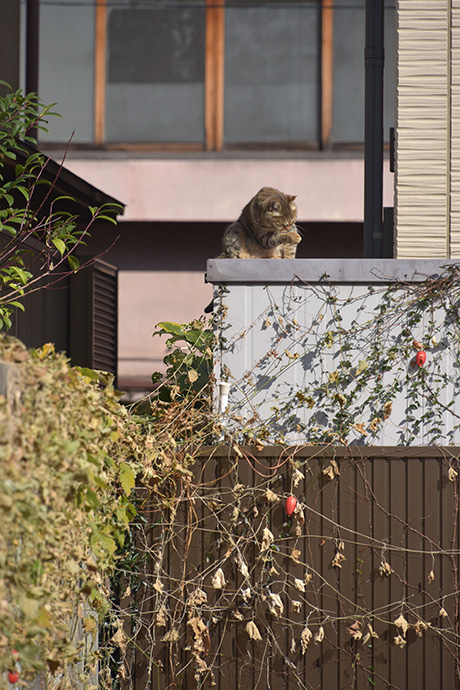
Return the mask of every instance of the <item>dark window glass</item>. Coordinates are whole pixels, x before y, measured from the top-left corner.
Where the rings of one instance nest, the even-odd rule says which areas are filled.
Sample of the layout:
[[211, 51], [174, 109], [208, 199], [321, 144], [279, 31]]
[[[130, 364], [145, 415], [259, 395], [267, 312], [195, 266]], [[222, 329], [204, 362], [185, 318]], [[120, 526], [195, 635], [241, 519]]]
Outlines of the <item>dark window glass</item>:
[[128, 4], [122, 8], [118, 2], [108, 10], [107, 49], [106, 127], [108, 141], [144, 142], [202, 142], [204, 134], [204, 52], [205, 20], [203, 2], [190, 3], [172, 2], [151, 3], [149, 7]]
[[[55, 142], [67, 143], [74, 131], [73, 142], [88, 143], [93, 141], [94, 45], [94, 7], [83, 4], [76, 5], [73, 0], [60, 0], [56, 3], [40, 3], [40, 38], [39, 90], [42, 103], [58, 103], [54, 108], [63, 118], [50, 117], [48, 124], [50, 136], [40, 134], [41, 141], [51, 140]], [[25, 8], [21, 8], [23, 12], [22, 24], [25, 25]]]
[[228, 7], [225, 12], [225, 104], [224, 137], [225, 143], [259, 143], [316, 142], [318, 138], [318, 108], [319, 86], [318, 80], [319, 58], [318, 50], [319, 8], [317, 2], [304, 2], [290, 3], [285, 6], [265, 2], [259, 4], [239, 2], [237, 7]]
[[[365, 74], [364, 61], [365, 39], [365, 0], [334, 0], [334, 33], [333, 124], [332, 139], [334, 143], [355, 143], [364, 141], [364, 84]], [[395, 14], [394, 3], [389, 0], [385, 3], [385, 65], [384, 132], [385, 140], [389, 139], [389, 128], [394, 125], [395, 77]]]

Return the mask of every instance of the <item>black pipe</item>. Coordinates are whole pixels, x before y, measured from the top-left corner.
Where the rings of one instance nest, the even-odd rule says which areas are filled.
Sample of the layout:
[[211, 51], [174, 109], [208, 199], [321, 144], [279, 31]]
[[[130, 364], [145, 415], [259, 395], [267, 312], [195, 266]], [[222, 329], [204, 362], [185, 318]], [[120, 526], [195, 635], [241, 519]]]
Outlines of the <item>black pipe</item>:
[[[25, 72], [25, 87], [26, 93], [33, 93], [38, 94], [39, 86], [39, 0], [27, 0], [26, 11], [26, 54], [25, 59], [26, 63]], [[31, 137], [37, 138], [37, 129], [33, 128], [29, 133]]]
[[382, 230], [383, 214], [383, 105], [384, 83], [384, 0], [366, 0], [366, 33], [365, 56], [365, 156], [364, 213], [364, 256], [370, 258], [377, 258], [383, 256], [383, 234]]

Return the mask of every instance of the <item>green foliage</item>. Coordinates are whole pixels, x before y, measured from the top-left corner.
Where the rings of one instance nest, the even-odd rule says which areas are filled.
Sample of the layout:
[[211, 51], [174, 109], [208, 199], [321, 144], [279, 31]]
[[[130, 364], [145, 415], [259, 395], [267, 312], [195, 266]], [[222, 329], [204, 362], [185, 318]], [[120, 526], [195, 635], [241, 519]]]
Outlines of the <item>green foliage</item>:
[[[55, 353], [51, 343], [29, 352], [15, 339], [4, 336], [0, 338], [0, 361], [7, 372], [8, 393], [0, 398], [0, 624], [0, 688], [6, 687], [4, 672], [11, 669], [15, 649], [19, 654], [22, 680], [29, 680], [36, 672], [63, 673], [62, 687], [73, 687], [77, 660], [84, 661], [84, 675], [89, 673], [96, 660], [89, 652], [91, 637], [111, 607], [107, 576], [113, 571], [129, 525], [137, 514], [133, 494], [136, 478], [151, 473], [152, 445], [144, 424], [129, 414], [119, 402], [119, 393], [114, 389], [110, 375], [81, 368], [72, 368], [64, 356]], [[75, 634], [80, 624], [87, 635]], [[98, 657], [104, 657], [104, 648], [99, 648]], [[117, 645], [109, 639], [109, 650]]]
[[74, 253], [78, 245], [84, 245], [91, 226], [97, 218], [113, 222], [121, 207], [109, 205], [89, 209], [92, 219], [83, 228], [78, 216], [66, 210], [69, 202], [74, 202], [71, 197], [57, 195], [55, 188], [58, 178], [51, 180], [47, 177], [47, 158], [33, 148], [37, 143], [30, 133], [36, 129], [46, 131], [47, 116], [58, 114], [52, 111], [52, 105], [44, 106], [34, 93], [25, 95], [18, 90], [6, 94], [0, 101], [0, 329], [8, 330], [11, 326], [11, 316], [16, 308], [23, 309], [22, 299], [26, 294], [42, 287], [46, 278], [53, 274], [54, 282], [79, 269], [80, 265]]
[[[209, 393], [208, 387], [212, 369], [212, 346], [213, 334], [211, 329], [204, 318], [193, 320], [190, 324], [180, 324], [172, 322], [162, 322], [157, 325], [157, 330], [152, 335], [169, 335], [166, 345], [169, 351], [164, 360], [167, 366], [166, 375], [166, 380], [159, 390], [159, 399], [165, 402], [170, 402], [177, 399], [194, 399], [196, 405], [202, 405], [208, 399]], [[154, 373], [151, 380], [155, 383], [162, 378], [162, 374]], [[182, 343], [181, 347], [177, 347], [178, 343]]]

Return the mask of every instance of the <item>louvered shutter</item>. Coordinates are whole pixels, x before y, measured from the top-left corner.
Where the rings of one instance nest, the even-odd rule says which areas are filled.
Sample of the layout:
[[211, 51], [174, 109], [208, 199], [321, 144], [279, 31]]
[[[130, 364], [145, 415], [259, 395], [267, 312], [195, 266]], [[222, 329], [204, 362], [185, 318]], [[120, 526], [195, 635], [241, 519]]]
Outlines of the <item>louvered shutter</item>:
[[97, 259], [92, 265], [76, 273], [72, 279], [70, 302], [70, 356], [73, 364], [103, 370], [117, 375], [118, 343], [117, 331], [118, 327], [118, 272], [116, 267]]

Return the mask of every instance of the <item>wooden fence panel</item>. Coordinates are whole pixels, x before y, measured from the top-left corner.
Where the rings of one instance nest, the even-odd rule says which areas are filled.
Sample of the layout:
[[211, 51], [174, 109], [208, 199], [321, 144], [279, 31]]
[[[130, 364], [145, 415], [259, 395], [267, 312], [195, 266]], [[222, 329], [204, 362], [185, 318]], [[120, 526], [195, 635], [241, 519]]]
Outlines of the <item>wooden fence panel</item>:
[[[160, 519], [151, 499], [146, 514], [148, 555], [141, 600], [143, 630], [137, 635], [136, 690], [166, 690], [173, 687], [263, 690], [362, 690], [374, 687], [402, 690], [459, 689], [459, 609], [458, 448], [345, 448], [220, 447], [205, 449], [196, 460], [190, 478], [171, 490], [170, 511]], [[298, 500], [294, 515], [286, 515], [285, 499], [292, 494]], [[158, 630], [158, 607], [163, 601], [168, 623]], [[166, 643], [171, 629], [177, 633]]]

